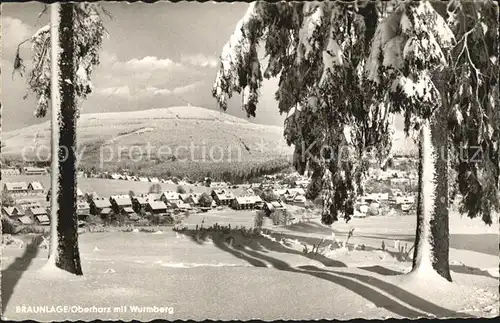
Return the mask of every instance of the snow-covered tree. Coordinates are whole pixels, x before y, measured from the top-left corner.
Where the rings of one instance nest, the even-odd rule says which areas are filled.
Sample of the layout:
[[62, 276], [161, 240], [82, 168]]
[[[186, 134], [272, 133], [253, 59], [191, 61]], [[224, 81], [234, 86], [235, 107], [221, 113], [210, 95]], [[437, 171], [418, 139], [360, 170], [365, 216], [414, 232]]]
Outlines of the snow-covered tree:
[[[249, 116], [255, 115], [259, 90], [263, 78], [279, 77], [279, 87], [276, 93], [280, 113], [286, 113], [285, 134], [288, 144], [295, 146], [294, 167], [303, 175], [309, 169], [312, 180], [306, 195], [312, 200], [321, 194], [323, 198], [323, 223], [332, 224], [341, 213], [347, 220], [353, 214], [356, 195], [362, 192], [363, 181], [371, 154], [366, 154], [367, 148], [375, 148], [376, 156], [380, 158], [385, 157], [390, 146], [391, 119], [384, 105], [372, 100], [364, 71], [370, 41], [373, 36], [379, 14], [375, 4], [367, 2], [360, 8], [354, 3], [314, 2], [265, 3], [257, 2], [251, 4], [246, 14], [238, 24], [230, 40], [223, 49], [221, 56], [221, 65], [212, 91], [222, 109], [227, 109], [227, 100], [234, 92], [243, 93], [243, 105]], [[263, 42], [268, 62], [263, 74], [257, 54], [257, 46]]]
[[[76, 201], [77, 178], [76, 173], [76, 125], [80, 104], [92, 90], [90, 81], [93, 67], [99, 63], [98, 52], [101, 46], [105, 30], [102, 23], [101, 14], [106, 13], [99, 5], [84, 3], [80, 4], [65, 3], [51, 5], [51, 22], [37, 31], [30, 39], [33, 53], [33, 66], [28, 75], [28, 93], [33, 92], [38, 100], [34, 115], [41, 118], [47, 114], [50, 101], [52, 105], [52, 134], [51, 209], [51, 240], [49, 256], [49, 263], [63, 270], [78, 275], [82, 275], [78, 244]], [[14, 64], [15, 69], [23, 73], [25, 68], [18, 48]]]
[[[250, 116], [255, 115], [262, 78], [279, 77], [279, 87], [276, 93], [279, 111], [288, 115], [285, 124], [285, 137], [295, 148], [295, 168], [303, 174], [308, 168], [312, 173], [307, 196], [312, 199], [321, 193], [323, 199], [323, 222], [330, 225], [342, 213], [346, 219], [352, 212], [356, 195], [361, 193], [367, 162], [365, 151], [369, 147], [376, 147], [376, 156], [380, 161], [389, 156], [392, 117], [396, 112], [404, 115], [406, 132], [418, 139], [420, 150], [419, 173], [419, 190], [414, 270], [428, 269], [451, 281], [448, 260], [448, 208], [449, 204], [448, 171], [451, 167], [456, 170], [458, 187], [463, 196], [462, 210], [472, 217], [481, 215], [486, 223], [491, 223], [491, 209], [498, 209], [498, 75], [497, 6], [491, 2], [471, 3], [450, 2], [448, 6], [440, 2], [400, 2], [380, 3], [360, 1], [356, 2], [270, 3], [258, 2], [251, 5], [222, 51], [220, 68], [212, 91], [222, 109], [227, 109], [227, 101], [234, 92], [243, 93], [243, 106]], [[263, 42], [268, 64], [262, 75], [256, 48]], [[480, 146], [484, 154], [479, 162], [472, 155], [475, 146]], [[464, 149], [468, 150], [468, 158], [449, 158]], [[351, 152], [344, 156], [345, 146], [351, 147]]]
[[427, 274], [434, 272], [451, 281], [448, 256], [449, 248], [449, 179], [451, 174], [455, 174], [456, 186], [463, 197], [460, 210], [470, 217], [481, 216], [485, 223], [491, 224], [491, 212], [499, 209], [498, 184], [499, 170], [498, 143], [499, 137], [498, 84], [498, 6], [491, 1], [469, 2], [452, 1], [447, 4], [436, 2], [401, 2], [391, 15], [378, 26], [369, 60], [368, 74], [374, 82], [386, 84], [385, 90], [378, 93], [380, 97], [388, 97], [392, 112], [402, 112], [405, 116], [405, 130], [409, 133], [418, 133], [420, 157], [416, 239], [413, 263], [413, 270], [417, 273], [422, 270]]

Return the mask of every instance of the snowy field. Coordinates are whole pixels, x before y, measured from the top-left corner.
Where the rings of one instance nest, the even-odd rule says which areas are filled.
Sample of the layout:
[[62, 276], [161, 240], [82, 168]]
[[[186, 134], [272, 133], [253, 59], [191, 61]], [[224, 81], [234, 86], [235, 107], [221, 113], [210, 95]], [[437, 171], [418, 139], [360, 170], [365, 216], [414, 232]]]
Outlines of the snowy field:
[[[450, 259], [453, 284], [431, 277], [415, 277], [404, 275], [411, 267], [411, 262], [398, 261], [395, 256], [394, 240], [413, 246], [414, 216], [354, 219], [348, 224], [339, 221], [330, 228], [320, 224], [318, 219], [285, 227], [274, 227], [266, 219], [264, 236], [247, 239], [236, 233], [207, 236], [203, 239], [194, 239], [191, 234], [173, 232], [169, 227], [156, 233], [129, 232], [83, 233], [79, 239], [84, 277], [54, 277], [42, 269], [47, 259], [47, 248], [32, 253], [10, 246], [3, 249], [2, 293], [4, 318], [13, 320], [30, 319], [38, 321], [112, 319], [132, 320], [173, 319], [261, 319], [265, 320], [333, 318], [337, 319], [405, 317], [492, 317], [498, 315], [498, 226], [487, 227], [476, 221], [454, 215], [450, 221]], [[204, 221], [205, 228], [215, 223], [250, 227], [253, 223], [253, 212], [226, 211], [193, 215], [186, 219], [186, 225], [191, 228]], [[344, 240], [348, 231], [355, 228], [347, 249], [327, 247], [333, 240]], [[303, 253], [304, 244], [310, 247], [323, 239], [326, 248], [316, 255]], [[44, 313], [26, 313], [38, 310], [35, 306], [47, 306]], [[140, 306], [152, 307], [139, 313]], [[24, 235], [21, 240], [30, 241], [32, 237]], [[386, 251], [380, 250], [382, 240], [386, 246]], [[366, 250], [358, 250], [363, 243]]]

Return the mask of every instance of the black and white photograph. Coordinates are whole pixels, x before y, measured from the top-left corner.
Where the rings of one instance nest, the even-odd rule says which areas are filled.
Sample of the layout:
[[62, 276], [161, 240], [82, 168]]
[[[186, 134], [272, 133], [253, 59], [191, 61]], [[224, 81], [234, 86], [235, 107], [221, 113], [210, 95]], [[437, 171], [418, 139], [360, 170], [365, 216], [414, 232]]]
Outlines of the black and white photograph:
[[1, 74], [1, 309], [2, 319], [15, 321], [172, 320], [304, 320], [493, 318], [499, 316], [500, 243], [499, 238], [500, 187], [499, 6], [495, 0], [351, 1], [197, 2], [43, 2], [2, 3], [0, 12]]

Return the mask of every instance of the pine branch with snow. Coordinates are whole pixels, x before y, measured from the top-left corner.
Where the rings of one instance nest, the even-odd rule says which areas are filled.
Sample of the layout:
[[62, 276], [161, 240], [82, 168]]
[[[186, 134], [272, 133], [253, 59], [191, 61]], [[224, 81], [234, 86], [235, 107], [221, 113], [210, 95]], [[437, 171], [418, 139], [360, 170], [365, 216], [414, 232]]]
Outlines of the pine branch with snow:
[[[75, 55], [75, 66], [77, 66], [75, 85], [76, 96], [80, 102], [86, 98], [92, 91], [91, 75], [93, 71], [93, 67], [99, 64], [99, 58], [98, 53], [101, 47], [103, 38], [106, 31], [102, 22], [102, 14], [109, 15], [101, 6], [95, 4], [83, 3], [74, 6], [75, 14], [75, 24], [76, 36], [74, 40], [76, 50]], [[46, 115], [51, 97], [50, 92], [51, 66], [50, 49], [50, 25], [47, 24], [34, 33], [31, 38], [19, 44], [14, 61], [14, 71], [19, 71], [22, 77], [25, 69], [23, 61], [20, 55], [20, 46], [27, 41], [31, 43], [31, 50], [33, 54], [32, 61], [33, 65], [29, 72], [28, 79], [28, 92], [25, 98], [32, 92], [37, 99], [37, 105], [34, 113], [36, 117], [42, 117]]]
[[497, 3], [488, 0], [471, 3], [465, 3], [458, 1], [452, 1], [447, 7], [449, 15], [448, 23], [453, 30], [458, 40], [452, 52], [453, 68], [448, 84], [449, 98], [452, 109], [450, 116], [451, 144], [460, 158], [455, 158], [455, 162], [451, 165], [457, 173], [456, 179], [458, 188], [463, 197], [460, 210], [471, 218], [481, 216], [485, 223], [490, 224], [492, 220], [491, 211], [500, 212], [499, 190], [500, 162], [500, 118], [498, 85], [498, 76], [500, 72], [498, 62], [499, 48], [498, 21], [499, 9]]
[[[256, 73], [248, 68], [248, 63], [242, 59], [259, 38], [264, 44], [269, 61], [264, 73], [264, 78], [279, 77], [279, 87], [276, 92], [279, 112], [287, 114], [284, 134], [288, 144], [295, 146], [294, 167], [303, 175], [308, 168], [313, 175], [307, 194], [308, 199], [313, 199], [323, 192], [323, 223], [331, 224], [342, 213], [347, 220], [353, 213], [353, 207], [356, 195], [361, 193], [369, 156], [365, 153], [366, 147], [374, 147], [378, 157], [385, 157], [390, 147], [391, 125], [388, 109], [373, 100], [368, 80], [364, 73], [366, 56], [374, 29], [373, 22], [377, 21], [377, 4], [367, 3], [361, 8], [352, 3], [313, 2], [309, 3], [257, 3], [249, 8], [248, 12], [238, 25], [234, 34], [224, 48], [221, 57], [221, 67], [215, 80], [213, 93], [222, 109], [227, 109], [227, 99], [234, 93], [242, 90], [240, 79], [251, 79]], [[247, 36], [250, 26], [258, 26], [257, 38], [251, 38]], [[245, 75], [238, 74], [237, 71], [245, 71]], [[252, 44], [247, 47], [240, 44]], [[253, 66], [260, 66], [255, 61]]]

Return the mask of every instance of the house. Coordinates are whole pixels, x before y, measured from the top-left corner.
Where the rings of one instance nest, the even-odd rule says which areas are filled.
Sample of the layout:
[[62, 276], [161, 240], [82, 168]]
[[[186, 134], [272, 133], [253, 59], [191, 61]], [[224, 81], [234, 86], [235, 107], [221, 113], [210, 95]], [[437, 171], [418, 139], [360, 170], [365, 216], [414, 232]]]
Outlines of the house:
[[44, 189], [41, 183], [40, 182], [34, 181], [35, 182], [30, 182], [28, 185], [28, 190], [31, 194], [32, 193], [38, 194], [43, 193]]
[[144, 197], [151, 201], [156, 201], [160, 200], [162, 194], [160, 193], [149, 193], [145, 194], [141, 194], [138, 196], [143, 197]]
[[136, 214], [132, 207], [131, 206], [127, 206], [120, 209], [121, 214], [127, 217], [132, 217]]
[[15, 168], [2, 168], [1, 171], [1, 175], [3, 176], [7, 176], [20, 175], [20, 173], [19, 169]]
[[407, 213], [412, 209], [414, 205], [412, 204], [401, 204], [401, 210], [406, 213]]
[[232, 192], [228, 192], [224, 190], [212, 190], [211, 196], [218, 206], [225, 205], [230, 205], [233, 199], [235, 198], [233, 193]]
[[20, 217], [16, 220], [21, 223], [19, 224], [26, 225], [31, 225], [35, 222], [28, 216], [25, 215]]
[[111, 202], [107, 199], [101, 197], [97, 197], [92, 199], [89, 205], [90, 207], [90, 213], [93, 215], [97, 215], [108, 214], [111, 209]]
[[86, 193], [85, 194], [84, 200], [85, 199], [89, 204], [90, 202], [91, 201], [96, 198], [99, 198], [99, 195], [95, 192], [88, 192]]
[[265, 202], [263, 206], [263, 209], [266, 213], [269, 217], [269, 215], [277, 210], [286, 210], [286, 209], [280, 201], [273, 201], [271, 202]]
[[172, 204], [171, 205], [176, 209], [183, 211], [191, 210], [193, 208], [190, 205], [181, 201], [180, 202]]
[[261, 198], [260, 196], [256, 195], [250, 195], [249, 197], [253, 200], [254, 204], [254, 208], [258, 208], [259, 209], [263, 207], [264, 202]]
[[28, 184], [25, 182], [5, 182], [4, 185], [3, 190], [8, 193], [10, 194], [14, 194], [18, 195], [23, 194], [27, 194], [28, 192]]
[[9, 217], [14, 218], [22, 216], [24, 216], [24, 212], [17, 207], [16, 206], [13, 206], [9, 207], [2, 207], [2, 214]]
[[140, 177], [138, 178], [139, 182], [149, 182], [148, 178], [146, 177]]
[[90, 213], [90, 204], [85, 201], [80, 201], [78, 202], [77, 203], [77, 209], [76, 211], [78, 216], [81, 217], [85, 217], [89, 215]]
[[231, 202], [231, 207], [234, 209], [238, 210], [249, 209], [253, 209], [255, 206], [255, 200], [247, 196], [241, 196], [234, 198]]
[[132, 198], [132, 207], [136, 213], [140, 213], [142, 209], [143, 211], [150, 200], [146, 197], [140, 196], [134, 196], [136, 197]]
[[298, 206], [305, 207], [306, 205], [306, 197], [303, 195], [302, 195], [299, 194], [294, 197], [292, 202], [293, 204]]
[[159, 179], [156, 177], [150, 177], [149, 180], [151, 183], [160, 183]]
[[201, 195], [202, 194], [193, 193], [189, 193], [191, 194], [180, 194], [180, 197], [184, 203], [194, 206], [199, 205], [199, 199]]
[[145, 209], [148, 212], [152, 214], [162, 214], [167, 213], [168, 206], [162, 201], [151, 201], [146, 204]]
[[293, 204], [294, 198], [294, 196], [292, 195], [285, 195], [281, 197], [281, 200], [288, 204]]
[[26, 216], [30, 217], [31, 220], [38, 224], [43, 225], [47, 225], [50, 223], [48, 215], [47, 209], [46, 209], [42, 207], [30, 207], [26, 212]]
[[43, 175], [47, 174], [47, 170], [45, 168], [33, 167], [24, 167], [23, 169], [23, 173], [26, 175]]
[[132, 206], [132, 201], [129, 195], [113, 195], [115, 196], [111, 196], [109, 200], [111, 204], [111, 208], [117, 213], [121, 212], [124, 208], [131, 208], [133, 211]]
[[399, 205], [406, 204], [414, 204], [415, 202], [415, 196], [397, 196], [395, 199], [395, 204]]
[[109, 207], [105, 208], [101, 209], [100, 208], [99, 213], [96, 214], [99, 215], [99, 216], [108, 218], [115, 212]]
[[162, 201], [165, 203], [177, 204], [182, 202], [182, 200], [180, 198], [178, 193], [171, 191], [166, 191], [161, 194], [160, 199]]
[[31, 208], [36, 208], [41, 207], [40, 203], [31, 201], [32, 202], [21, 203], [17, 205], [19, 212], [23, 213], [21, 214], [26, 214], [26, 211], [30, 209]]

